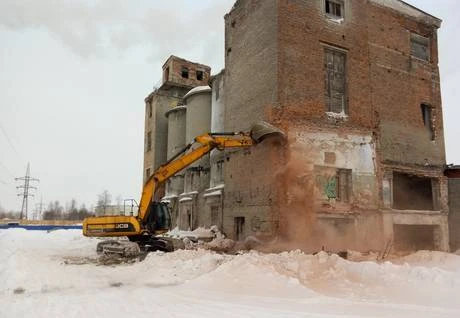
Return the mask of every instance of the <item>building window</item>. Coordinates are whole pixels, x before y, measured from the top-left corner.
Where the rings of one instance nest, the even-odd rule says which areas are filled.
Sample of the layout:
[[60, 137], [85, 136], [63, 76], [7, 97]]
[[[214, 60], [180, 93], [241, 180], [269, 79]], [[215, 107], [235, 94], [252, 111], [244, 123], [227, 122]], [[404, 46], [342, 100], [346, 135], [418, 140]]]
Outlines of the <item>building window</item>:
[[149, 168], [147, 168], [146, 171], [146, 179], [148, 179], [150, 177], [151, 173], [151, 169]]
[[325, 10], [326, 14], [331, 16], [335, 18], [343, 18], [344, 16], [344, 2], [340, 0], [325, 0]]
[[435, 140], [435, 136], [433, 126], [432, 107], [431, 105], [425, 104], [421, 104], [421, 110], [423, 123], [427, 131], [428, 131], [430, 140], [434, 141]]
[[204, 75], [203, 71], [196, 71], [196, 76], [197, 80], [202, 81], [204, 77]]
[[217, 101], [220, 97], [220, 83], [219, 81], [215, 81], [215, 86], [214, 84], [213, 88], [215, 91], [215, 100]]
[[149, 101], [148, 106], [148, 115], [150, 119], [152, 116], [153, 111], [152, 110], [152, 105]]
[[411, 55], [415, 57], [423, 60], [428, 61], [430, 60], [430, 53], [429, 42], [430, 42], [429, 38], [413, 33], [411, 33], [411, 39], [410, 37], [411, 45]]
[[325, 48], [325, 92], [326, 108], [328, 112], [348, 114], [346, 91], [346, 54], [345, 52], [328, 48]]
[[245, 217], [235, 217], [234, 220], [234, 225], [235, 239], [238, 241], [243, 239], [244, 235], [244, 231]]
[[188, 79], [189, 77], [189, 69], [185, 67], [182, 67], [181, 74], [182, 78], [184, 78]]
[[147, 141], [146, 150], [147, 152], [151, 150], [152, 144], [152, 134], [150, 130], [147, 134]]
[[316, 171], [316, 185], [317, 189], [321, 192], [323, 199], [329, 200], [333, 199], [346, 203], [350, 202], [352, 197], [352, 169], [337, 169], [332, 170], [326, 167], [315, 167]]
[[393, 203], [392, 208], [399, 210], [435, 210], [438, 206], [437, 198], [439, 197], [439, 182], [435, 179], [429, 177], [425, 177], [406, 174], [405, 173], [393, 172]]
[[336, 181], [337, 191], [336, 190], [337, 195], [336, 200], [339, 201], [346, 202], [350, 202], [351, 195], [352, 191], [352, 170], [350, 169], [339, 169], [338, 168], [336, 178], [337, 176], [337, 183]]

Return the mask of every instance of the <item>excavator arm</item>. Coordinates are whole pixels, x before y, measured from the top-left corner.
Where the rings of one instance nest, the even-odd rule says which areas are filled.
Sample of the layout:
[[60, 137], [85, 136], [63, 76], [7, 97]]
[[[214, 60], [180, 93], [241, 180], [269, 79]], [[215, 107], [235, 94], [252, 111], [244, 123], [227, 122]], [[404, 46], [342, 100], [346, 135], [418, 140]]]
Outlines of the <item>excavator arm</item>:
[[[159, 185], [163, 183], [176, 174], [204, 156], [214, 149], [223, 150], [228, 148], [249, 147], [253, 146], [255, 142], [248, 134], [242, 133], [208, 133], [196, 137], [193, 142], [188, 145], [180, 152], [166, 163], [158, 168], [154, 173], [147, 181], [144, 186], [139, 207], [139, 219], [144, 221], [148, 218], [149, 206]], [[192, 148], [197, 145], [198, 147]]]
[[115, 237], [126, 236], [134, 238], [146, 233], [157, 234], [164, 232], [168, 230], [167, 222], [158, 222], [158, 218], [170, 218], [165, 215], [165, 207], [152, 201], [159, 186], [176, 174], [204, 156], [214, 149], [223, 150], [228, 148], [249, 147], [253, 146], [257, 142], [247, 133], [208, 133], [196, 137], [193, 142], [188, 145], [180, 152], [163, 165], [158, 168], [146, 182], [143, 189], [137, 216], [103, 216], [86, 218], [83, 223], [83, 233], [85, 236], [102, 237]]
[[131, 257], [139, 254], [141, 250], [154, 250], [171, 251], [176, 248], [174, 239], [156, 236], [165, 232], [170, 228], [170, 216], [166, 204], [154, 202], [155, 195], [160, 185], [176, 174], [204, 156], [214, 149], [223, 150], [230, 148], [245, 148], [250, 147], [269, 136], [277, 135], [284, 139], [284, 134], [277, 128], [269, 124], [262, 122], [253, 126], [250, 133], [209, 133], [198, 136], [180, 152], [156, 170], [144, 185], [137, 216], [103, 216], [86, 218], [83, 223], [83, 235], [94, 237], [115, 237], [126, 236], [131, 242], [112, 240], [100, 242], [97, 247], [97, 251], [105, 255], [112, 254], [127, 256]]

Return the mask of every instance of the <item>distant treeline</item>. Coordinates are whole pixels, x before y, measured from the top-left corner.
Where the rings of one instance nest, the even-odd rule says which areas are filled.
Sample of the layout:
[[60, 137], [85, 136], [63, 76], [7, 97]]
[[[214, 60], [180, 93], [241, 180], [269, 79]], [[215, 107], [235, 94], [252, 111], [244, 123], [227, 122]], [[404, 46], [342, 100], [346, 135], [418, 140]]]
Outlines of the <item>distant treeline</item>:
[[87, 217], [95, 215], [93, 211], [88, 210], [84, 204], [77, 208], [77, 203], [75, 199], [71, 201], [67, 208], [60, 205], [59, 201], [49, 202], [48, 208], [43, 211], [41, 219], [46, 220], [82, 220]]

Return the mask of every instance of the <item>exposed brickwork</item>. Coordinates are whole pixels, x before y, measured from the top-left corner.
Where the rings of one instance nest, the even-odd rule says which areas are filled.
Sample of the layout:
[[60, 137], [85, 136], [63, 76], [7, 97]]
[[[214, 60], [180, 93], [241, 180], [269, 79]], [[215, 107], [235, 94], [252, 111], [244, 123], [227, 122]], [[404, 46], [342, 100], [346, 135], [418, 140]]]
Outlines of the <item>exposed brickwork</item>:
[[[226, 18], [226, 34], [225, 125], [227, 130], [247, 129], [257, 119], [267, 120], [284, 129], [288, 134], [291, 146], [284, 152], [279, 148], [270, 148], [262, 144], [248, 154], [233, 154], [225, 166], [224, 228], [231, 235], [234, 217], [246, 216], [246, 235], [277, 234], [289, 208], [289, 183], [285, 184], [276, 179], [284, 173], [281, 167], [291, 161], [299, 147], [314, 149], [315, 154], [303, 155], [306, 164], [322, 165], [353, 170], [353, 193], [349, 204], [328, 203], [321, 208], [322, 213], [334, 212], [336, 219], [342, 213], [355, 213], [354, 229], [360, 233], [359, 240], [370, 242], [373, 236], [381, 244], [391, 231], [393, 219], [375, 217], [384, 206], [384, 191], [391, 191], [391, 179], [384, 179], [385, 171], [404, 171], [418, 175], [439, 178], [435, 201], [439, 202], [440, 212], [432, 217], [413, 219], [394, 210], [397, 220], [406, 224], [426, 222], [438, 225], [441, 238], [434, 245], [440, 249], [446, 249], [447, 186], [442, 174], [445, 161], [437, 50], [437, 29], [441, 21], [415, 9], [416, 16], [366, 0], [344, 1], [344, 19], [332, 18], [325, 13], [324, 0], [309, 1], [299, 0], [239, 0]], [[325, 50], [331, 48], [346, 53], [346, 117], [326, 114]], [[423, 61], [411, 56], [411, 32], [429, 38], [430, 61]], [[431, 105], [434, 141], [423, 120], [421, 109], [421, 103]], [[252, 228], [248, 223], [254, 216], [266, 225], [264, 231]], [[373, 161], [372, 170], [363, 172], [359, 157]], [[349, 150], [359, 138], [372, 141], [362, 143], [362, 150]], [[331, 152], [340, 160], [324, 163], [324, 152]], [[331, 139], [315, 142], [315, 138], [329, 135]], [[387, 207], [391, 209], [391, 192]], [[374, 231], [368, 231], [370, 225], [374, 224]]]
[[458, 195], [460, 192], [460, 166], [456, 166], [447, 169], [445, 174], [448, 178], [449, 200], [449, 225], [450, 243], [450, 247], [452, 251], [456, 251], [460, 249], [460, 196]]
[[[178, 219], [189, 227], [218, 224], [230, 238], [243, 238], [251, 235], [297, 241], [299, 247], [307, 249], [379, 249], [394, 236], [394, 228], [433, 228], [433, 247], [442, 250], [448, 250], [447, 199], [447, 178], [443, 176], [445, 157], [437, 46], [437, 31], [440, 20], [399, 1], [343, 0], [342, 17], [332, 16], [325, 9], [325, 0], [238, 0], [225, 19], [225, 71], [222, 75], [223, 84], [213, 86], [213, 99], [222, 96], [219, 101], [213, 101], [212, 124], [225, 131], [246, 131], [258, 120], [268, 121], [285, 131], [289, 142], [282, 144], [268, 140], [250, 149], [226, 152], [218, 156], [223, 171], [222, 186], [205, 190], [216, 176], [217, 167], [197, 173], [193, 183], [187, 181]], [[166, 160], [166, 120], [162, 114], [177, 104], [188, 89], [209, 82], [210, 67], [171, 56], [163, 66], [163, 85], [146, 99], [147, 107], [154, 106], [153, 118], [146, 118], [146, 133], [154, 130], [154, 150], [144, 158], [145, 167], [155, 167]], [[428, 211], [397, 210], [393, 203], [395, 172], [425, 180], [423, 184], [427, 193], [432, 192], [432, 209]], [[427, 57], [422, 47], [410, 45], [413, 38], [428, 42], [429, 57], [427, 61], [411, 56], [422, 49], [422, 58]], [[398, 200], [406, 197], [398, 191]]]
[[[163, 85], [184, 86], [190, 88], [198, 86], [208, 85], [207, 84], [210, 78], [211, 68], [206, 65], [193, 62], [175, 56], [171, 56], [165, 63], [163, 66]], [[184, 77], [182, 73], [184, 67], [187, 71], [187, 77]], [[201, 73], [201, 78], [200, 75], [200, 71]]]

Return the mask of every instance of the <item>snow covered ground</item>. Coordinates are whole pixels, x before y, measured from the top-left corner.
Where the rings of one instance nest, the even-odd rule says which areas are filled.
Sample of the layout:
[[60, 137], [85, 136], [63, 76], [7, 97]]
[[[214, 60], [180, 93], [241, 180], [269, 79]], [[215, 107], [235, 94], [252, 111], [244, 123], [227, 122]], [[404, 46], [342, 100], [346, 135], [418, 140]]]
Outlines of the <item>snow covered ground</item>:
[[373, 261], [353, 262], [323, 253], [312, 256], [296, 251], [277, 254], [266, 254], [251, 252], [239, 255], [223, 255], [204, 250], [184, 250], [171, 253], [152, 253], [142, 262], [112, 266], [103, 266], [93, 262], [97, 240], [83, 237], [78, 230], [61, 230], [48, 233], [18, 229], [0, 230], [0, 317], [219, 317], [460, 317], [460, 255], [434, 252], [419, 252], [410, 256], [379, 264]]

